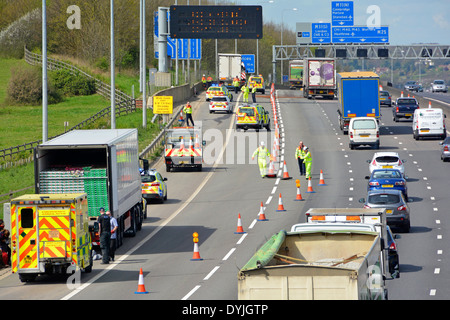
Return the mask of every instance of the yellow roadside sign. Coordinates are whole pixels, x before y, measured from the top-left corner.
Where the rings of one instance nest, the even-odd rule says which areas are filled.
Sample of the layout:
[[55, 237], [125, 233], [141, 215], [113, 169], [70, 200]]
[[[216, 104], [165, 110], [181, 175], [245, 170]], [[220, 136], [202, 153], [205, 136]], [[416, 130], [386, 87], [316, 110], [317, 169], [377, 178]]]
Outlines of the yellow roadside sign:
[[154, 96], [153, 99], [153, 113], [156, 114], [172, 114], [173, 112], [173, 96]]

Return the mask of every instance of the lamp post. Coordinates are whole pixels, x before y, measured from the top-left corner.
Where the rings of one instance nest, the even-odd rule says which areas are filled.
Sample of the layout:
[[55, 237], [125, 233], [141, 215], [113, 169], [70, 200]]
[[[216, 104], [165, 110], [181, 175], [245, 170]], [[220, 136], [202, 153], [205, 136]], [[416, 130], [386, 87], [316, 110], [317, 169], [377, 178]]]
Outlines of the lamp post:
[[[283, 43], [283, 27], [284, 21], [283, 16], [284, 12], [289, 11], [296, 11], [299, 9], [295, 8], [290, 8], [292, 9], [286, 9], [282, 10], [281, 17], [281, 53], [283, 53], [283, 48], [282, 49]], [[281, 76], [280, 81], [281, 79], [281, 85], [283, 82], [283, 54], [281, 56], [281, 70], [280, 72]]]

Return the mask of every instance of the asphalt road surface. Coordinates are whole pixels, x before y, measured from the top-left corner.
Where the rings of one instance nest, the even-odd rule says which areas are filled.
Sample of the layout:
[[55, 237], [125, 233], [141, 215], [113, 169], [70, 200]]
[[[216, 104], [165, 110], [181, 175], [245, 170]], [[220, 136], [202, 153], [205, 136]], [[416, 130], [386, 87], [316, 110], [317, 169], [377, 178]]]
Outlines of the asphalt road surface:
[[[5, 275], [0, 280], [0, 300], [13, 299], [88, 299], [117, 300], [123, 299], [162, 300], [237, 300], [237, 272], [270, 236], [282, 229], [288, 230], [293, 224], [305, 221], [304, 214], [310, 207], [362, 207], [358, 200], [366, 195], [367, 180], [363, 177], [369, 173], [367, 160], [371, 158], [375, 150], [364, 148], [349, 150], [347, 136], [342, 134], [337, 123], [337, 101], [303, 99], [300, 91], [282, 90], [275, 93], [280, 118], [281, 150], [276, 167], [285, 159], [289, 175], [294, 179], [261, 179], [256, 161], [251, 161], [251, 155], [261, 139], [272, 149], [274, 131], [261, 130], [258, 134], [253, 130], [235, 132], [234, 127], [234, 114], [210, 114], [203, 93], [194, 111], [196, 124], [201, 120], [203, 125], [206, 157], [202, 172], [177, 171], [166, 173], [162, 161], [155, 166], [168, 180], [168, 200], [163, 204], [150, 203], [148, 207], [148, 217], [136, 237], [125, 239], [124, 245], [117, 250], [115, 262], [105, 267], [96, 260], [91, 274], [81, 274], [81, 279], [53, 278], [41, 276], [33, 283], [22, 284], [16, 275]], [[387, 279], [389, 299], [446, 299], [450, 298], [449, 236], [448, 209], [450, 205], [448, 164], [440, 160], [439, 139], [414, 141], [410, 123], [404, 120], [394, 124], [390, 108], [382, 108], [382, 119], [380, 151], [397, 151], [405, 161], [411, 209], [411, 232], [402, 234], [398, 242], [400, 261], [400, 279]], [[299, 173], [294, 153], [300, 139], [310, 148], [313, 159], [312, 193], [307, 193], [307, 182]], [[140, 267], [143, 271], [145, 285], [150, 294], [136, 295]], [[193, 232], [199, 233], [199, 251], [202, 261], [193, 261]], [[269, 111], [273, 130], [272, 107], [268, 96], [257, 95], [257, 101]], [[295, 179], [300, 179], [303, 201], [294, 201], [296, 194]], [[262, 201], [267, 221], [256, 221]], [[239, 213], [245, 234], [235, 234]], [[323, 170], [326, 186], [318, 186], [320, 170]], [[276, 212], [280, 193], [285, 211]]]

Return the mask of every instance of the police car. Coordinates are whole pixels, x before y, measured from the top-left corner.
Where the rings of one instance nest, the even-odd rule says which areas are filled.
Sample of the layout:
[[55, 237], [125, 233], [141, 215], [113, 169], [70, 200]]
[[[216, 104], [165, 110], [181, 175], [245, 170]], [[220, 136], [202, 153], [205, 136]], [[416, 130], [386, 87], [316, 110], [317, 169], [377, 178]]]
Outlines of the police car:
[[213, 97], [220, 96], [226, 96], [229, 98], [230, 102], [233, 101], [233, 96], [229, 91], [226, 86], [211, 85], [206, 92], [206, 101], [210, 101]]
[[167, 183], [166, 185], [167, 178], [163, 178], [159, 172], [154, 169], [144, 170], [140, 169], [141, 177], [142, 197], [147, 200], [154, 199], [158, 199], [162, 204], [167, 198]]

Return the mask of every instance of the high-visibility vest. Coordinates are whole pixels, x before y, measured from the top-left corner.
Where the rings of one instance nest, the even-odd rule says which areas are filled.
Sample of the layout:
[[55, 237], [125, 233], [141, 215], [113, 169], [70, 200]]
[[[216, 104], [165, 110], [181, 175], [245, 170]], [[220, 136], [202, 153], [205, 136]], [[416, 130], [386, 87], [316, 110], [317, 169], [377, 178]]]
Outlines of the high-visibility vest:
[[296, 160], [297, 158], [304, 159], [305, 155], [305, 153], [303, 149], [304, 148], [297, 147], [296, 149], [295, 156]]
[[208, 76], [207, 80], [208, 82], [212, 82], [212, 77], [210, 76]]
[[236, 78], [234, 78], [233, 82], [233, 86], [238, 87], [239, 85], [239, 80]]
[[192, 114], [192, 106], [190, 105], [186, 105], [184, 109], [182, 110], [187, 114]]
[[304, 157], [304, 162], [307, 163], [312, 163], [312, 157], [310, 152], [308, 151]]
[[257, 92], [257, 88], [254, 86], [252, 89], [252, 93], [256, 93]]
[[258, 156], [258, 161], [261, 160], [265, 161], [266, 157], [270, 157], [271, 156], [267, 148], [265, 147], [258, 147], [253, 154], [252, 158], [253, 157]]
[[205, 83], [206, 83], [206, 77], [202, 77], [202, 82]]
[[248, 94], [249, 93], [249, 89], [248, 86], [244, 85], [241, 89], [241, 90], [244, 94]]

